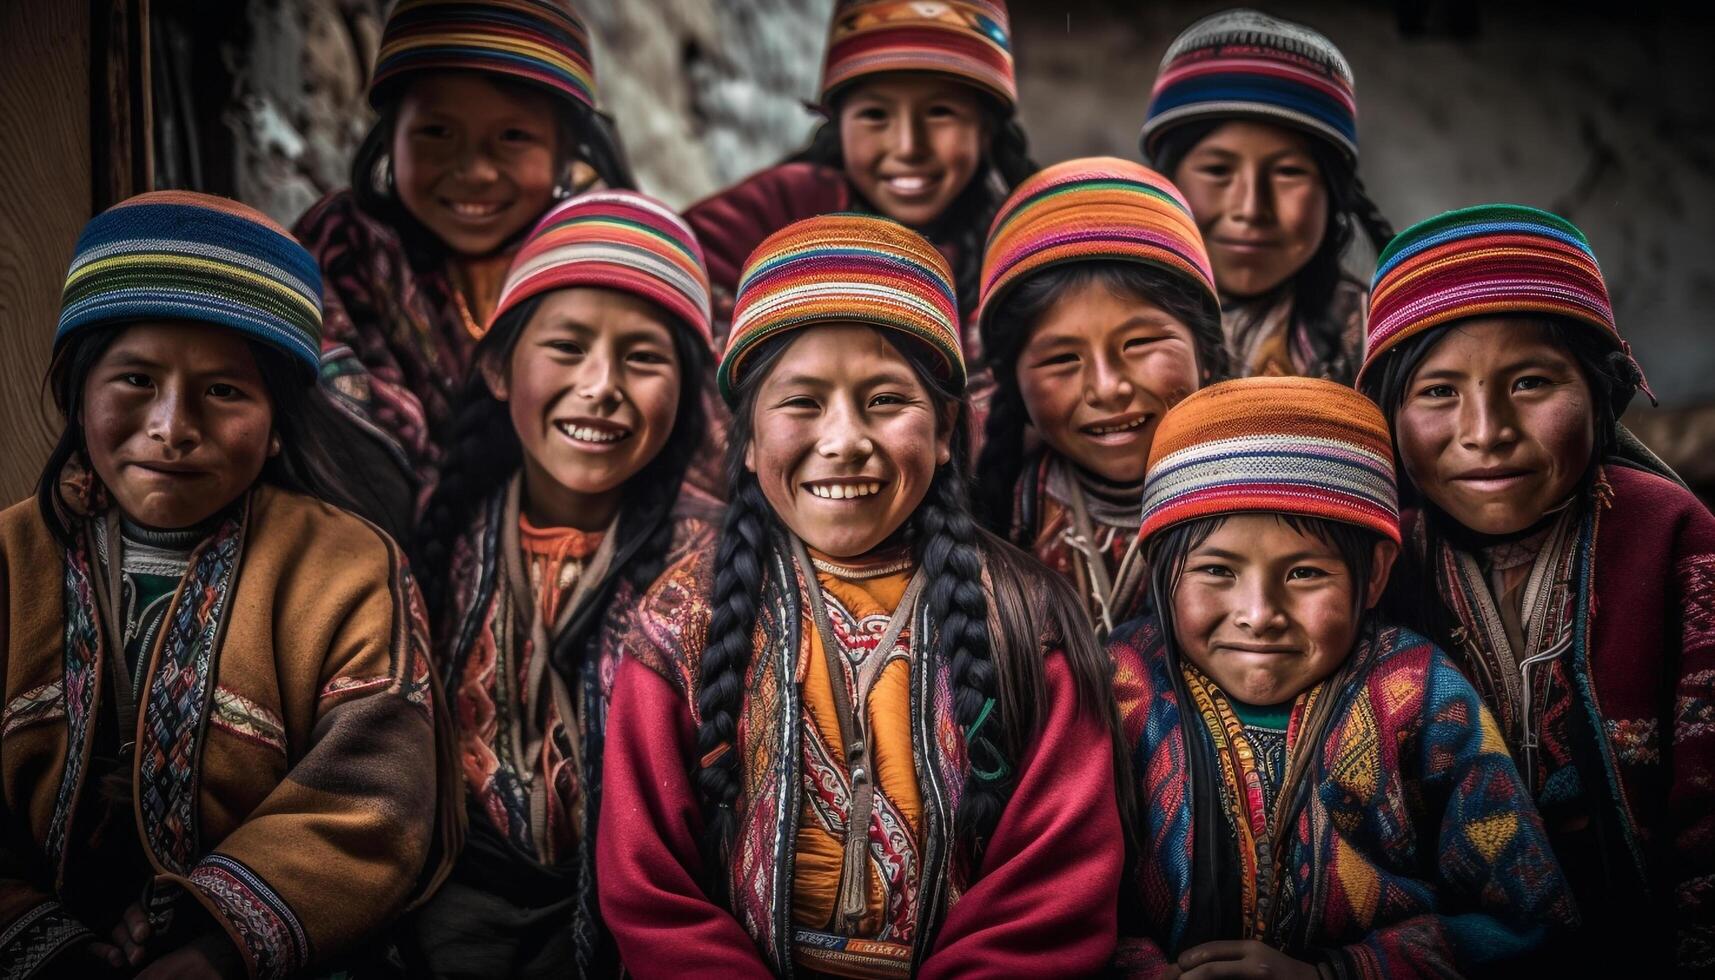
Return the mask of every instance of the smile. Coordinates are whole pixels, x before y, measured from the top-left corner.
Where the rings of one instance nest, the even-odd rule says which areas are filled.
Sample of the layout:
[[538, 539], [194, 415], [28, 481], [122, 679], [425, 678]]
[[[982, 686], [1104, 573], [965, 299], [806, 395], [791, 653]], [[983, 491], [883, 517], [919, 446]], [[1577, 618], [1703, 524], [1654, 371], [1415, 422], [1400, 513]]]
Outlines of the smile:
[[458, 202], [443, 200], [442, 204], [459, 217], [470, 219], [483, 219], [497, 215], [506, 209], [507, 205], [500, 203]]
[[890, 177], [884, 177], [883, 182], [890, 191], [898, 196], [909, 197], [926, 196], [939, 182], [939, 178], [920, 175], [902, 175]]
[[838, 482], [808, 483], [804, 484], [805, 489], [814, 496], [825, 499], [849, 499], [872, 496], [880, 493], [883, 483], [873, 482]]
[[584, 423], [564, 422], [555, 422], [555, 428], [563, 434], [576, 441], [599, 444], [607, 444], [616, 443], [629, 437], [630, 432], [622, 427], [610, 426], [597, 426]]
[[1150, 419], [1151, 415], [1147, 413], [1142, 413], [1130, 418], [1125, 417], [1084, 426], [1079, 431], [1092, 435], [1105, 435], [1133, 431], [1145, 425]]

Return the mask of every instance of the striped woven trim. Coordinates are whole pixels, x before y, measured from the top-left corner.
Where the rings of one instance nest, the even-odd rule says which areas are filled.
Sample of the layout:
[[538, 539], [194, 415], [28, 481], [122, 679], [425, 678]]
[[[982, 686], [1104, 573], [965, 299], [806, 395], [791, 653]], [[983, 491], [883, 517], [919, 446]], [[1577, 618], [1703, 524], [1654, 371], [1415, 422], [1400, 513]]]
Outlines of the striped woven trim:
[[951, 75], [991, 93], [1010, 109], [1016, 105], [1017, 98], [1008, 13], [1003, 3], [980, 0], [944, 0], [928, 4], [909, 0], [843, 0], [832, 16], [821, 84], [821, 98], [825, 104], [835, 90], [859, 78], [884, 72], [925, 71]]
[[741, 277], [735, 301], [730, 338], [717, 375], [723, 397], [732, 402], [744, 359], [758, 344], [779, 333], [820, 322], [835, 321], [866, 323], [899, 331], [924, 343], [939, 356], [945, 374], [958, 390], [966, 381], [952, 273], [944, 257], [920, 235], [890, 220], [868, 215], [841, 213], [805, 219], [775, 233], [753, 252]]
[[64, 283], [55, 349], [78, 328], [113, 322], [144, 319], [189, 319], [236, 328], [285, 352], [315, 372], [318, 365], [321, 329], [321, 276], [315, 260], [288, 233], [266, 217], [236, 202], [193, 192], [152, 192], [127, 200], [90, 220], [80, 237]]
[[985, 321], [1010, 286], [1040, 269], [1071, 262], [1106, 260], [1137, 261], [1183, 277], [1218, 307], [1214, 278], [1205, 247], [1188, 205], [1168, 179], [1143, 166], [1116, 158], [1086, 158], [1053, 165], [1026, 179], [1009, 198], [992, 223], [984, 256], [979, 321]]
[[512, 263], [489, 327], [503, 314], [528, 298], [550, 290], [582, 285], [619, 289], [659, 304], [685, 323], [707, 345], [712, 345], [712, 316], [709, 281], [702, 251], [691, 228], [664, 204], [631, 191], [599, 191], [583, 195], [552, 210], [536, 225]]
[[569, 4], [552, 0], [402, 0], [392, 10], [385, 25], [370, 88], [370, 102], [379, 109], [392, 83], [405, 74], [427, 70], [471, 70], [491, 72], [536, 83], [593, 109], [596, 102], [596, 84], [588, 32], [581, 19]]
[[1153, 440], [1144, 491], [1141, 535], [1146, 538], [1165, 527], [1200, 517], [1246, 512], [1292, 514], [1349, 522], [1399, 541], [1398, 497], [1391, 442], [1386, 421], [1374, 404], [1350, 388], [1321, 379], [1257, 377], [1215, 384], [1187, 397], [1164, 415]]
[[1382, 355], [1404, 341], [1443, 324], [1473, 317], [1513, 314], [1545, 314], [1591, 325], [1623, 350], [1605, 282], [1593, 251], [1577, 227], [1550, 213], [1516, 205], [1489, 205], [1448, 212], [1407, 228], [1382, 253], [1372, 287], [1361, 378]]
[[1353, 161], [1358, 155], [1356, 95], [1351, 70], [1343, 55], [1324, 35], [1305, 27], [1245, 9], [1210, 16], [1189, 28], [1169, 48], [1154, 83], [1140, 142], [1146, 156], [1153, 156], [1163, 132], [1190, 121], [1220, 118], [1258, 118], [1299, 128], [1329, 140]]

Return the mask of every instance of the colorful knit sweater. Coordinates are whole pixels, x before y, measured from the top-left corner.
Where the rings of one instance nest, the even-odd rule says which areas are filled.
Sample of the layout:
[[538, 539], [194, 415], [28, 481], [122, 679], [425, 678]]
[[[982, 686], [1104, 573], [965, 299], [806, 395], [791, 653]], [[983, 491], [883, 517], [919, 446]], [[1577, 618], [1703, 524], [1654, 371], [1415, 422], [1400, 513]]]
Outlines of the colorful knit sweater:
[[[520, 551], [527, 529], [521, 529], [518, 503], [511, 480], [484, 503], [450, 553], [449, 601], [437, 623], [435, 656], [455, 721], [472, 842], [451, 874], [464, 885], [528, 906], [564, 904], [564, 927], [571, 929], [576, 962], [564, 965], [582, 976], [618, 975], [618, 961], [596, 907], [593, 839], [600, 805], [606, 720], [622, 640], [631, 628], [641, 594], [626, 576], [646, 536], [612, 543], [588, 587], [552, 588], [551, 607], [582, 593], [575, 608], [547, 609], [546, 649], [536, 650], [531, 621], [541, 597], [537, 582], [518, 583], [532, 570], [508, 568], [508, 561], [529, 561]], [[668, 563], [708, 543], [714, 527], [688, 507], [674, 516]], [[592, 539], [577, 561], [587, 566], [597, 543]]]
[[1160, 976], [1183, 951], [1214, 939], [1259, 938], [1299, 959], [1318, 962], [1337, 975], [1379, 978], [1449, 976], [1530, 952], [1575, 915], [1571, 895], [1498, 731], [1470, 685], [1446, 656], [1417, 634], [1388, 626], [1360, 641], [1347, 668], [1347, 683], [1322, 694], [1337, 699], [1303, 787], [1281, 787], [1284, 848], [1275, 854], [1279, 901], [1259, 932], [1245, 926], [1233, 893], [1255, 885], [1218, 869], [1245, 866], [1221, 832], [1222, 768], [1204, 720], [1188, 699], [1152, 617], [1127, 623], [1109, 640], [1122, 727], [1139, 779], [1139, 863], [1132, 884], [1140, 921], [1125, 923], [1118, 964], [1128, 976]]
[[1259, 297], [1222, 298], [1222, 325], [1234, 377], [1293, 375], [1325, 378], [1351, 385], [1361, 363], [1368, 299], [1368, 288], [1354, 280], [1342, 277], [1335, 287], [1323, 328], [1331, 325], [1337, 333], [1337, 343], [1329, 347], [1327, 341], [1313, 342], [1309, 333], [1311, 326], [1297, 311], [1291, 278], [1278, 289]]
[[[1571, 583], [1536, 605], [1525, 632], [1553, 631], [1543, 647], [1548, 659], [1532, 666], [1529, 682], [1512, 693], [1498, 680], [1477, 685], [1508, 725], [1513, 752], [1534, 772], [1532, 788], [1572, 882], [1593, 945], [1626, 949], [1626, 963], [1695, 970], [1715, 970], [1715, 517], [1684, 488], [1654, 474], [1619, 464], [1602, 469], [1591, 503], [1579, 503], [1569, 528], [1565, 569], [1546, 569], [1545, 584]], [[1475, 678], [1521, 674], [1520, 665], [1507, 666], [1479, 639], [1491, 631], [1480, 614], [1485, 596], [1454, 572], [1462, 554], [1442, 539], [1433, 559], [1411, 570], [1432, 576], [1430, 585], [1402, 577], [1395, 598], [1409, 605], [1430, 588], [1443, 598], [1442, 621], [1428, 623]], [[1422, 557], [1427, 529], [1421, 515], [1410, 524], [1415, 553]]]
[[1105, 613], [1116, 626], [1146, 613], [1148, 602], [1148, 579], [1137, 536], [1142, 514], [1141, 487], [1130, 497], [1134, 506], [1121, 512], [1109, 501], [1096, 500], [1094, 493], [1084, 492], [1090, 523], [1090, 540], [1082, 546], [1074, 508], [1067, 499], [1077, 477], [1071, 465], [1049, 449], [1027, 461], [1015, 487], [1012, 525], [1008, 538], [1027, 550], [1050, 569], [1067, 578], [1085, 604], [1099, 637], [1105, 637], [1104, 608], [1090, 563], [1099, 560], [1109, 588]]
[[[806, 672], [814, 629], [794, 561], [777, 555], [769, 560], [735, 741], [742, 783], [735, 810], [739, 830], [726, 868], [730, 905], [708, 899], [699, 845], [704, 821], [690, 776], [701, 758], [696, 748], [698, 666], [711, 615], [714, 548], [688, 557], [655, 584], [626, 646], [610, 716], [598, 864], [602, 909], [630, 971], [640, 975], [759, 975], [792, 971], [798, 942], [820, 942], [836, 953], [862, 950], [864, 937], [809, 938], [796, 925], [799, 847], [806, 792]], [[1106, 724], [1097, 711], [1079, 708], [1066, 658], [1051, 646], [1045, 649], [1042, 725], [1016, 765], [1012, 795], [973, 873], [960, 872], [953, 858], [953, 819], [967, 774], [962, 735], [951, 717], [950, 665], [914, 639], [908, 669], [908, 710], [890, 723], [907, 726], [921, 811], [910, 849], [891, 851], [916, 863], [915, 875], [888, 873], [911, 890], [895, 896], [910, 921], [896, 923], [911, 949], [906, 966], [922, 977], [1095, 973], [1111, 955], [1122, 847]], [[935, 635], [924, 603], [908, 627], [915, 638]]]
[[[50, 532], [32, 498], [0, 514], [0, 635], [4, 637], [4, 747], [0, 751], [6, 825], [0, 863], [0, 976], [28, 976], [58, 953], [110, 931], [118, 911], [137, 901], [156, 915], [200, 907], [226, 932], [253, 977], [286, 977], [367, 943], [437, 874], [423, 875], [437, 832], [456, 824], [456, 813], [435, 788], [451, 771], [450, 745], [438, 752], [426, 617], [399, 548], [383, 534], [355, 517], [311, 498], [261, 484], [196, 548], [153, 644], [140, 665], [135, 730], [117, 734], [111, 658], [119, 655], [96, 599], [105, 570], [90, 529], [109, 512], [99, 505], [74, 522], [77, 545], [68, 549]], [[87, 815], [111, 789], [96, 783], [97, 753], [122, 741], [134, 744], [122, 769], [135, 788], [131, 819], [146, 863], [137, 877], [114, 867], [84, 867], [100, 850]]]
[[467, 378], [476, 341], [468, 331], [461, 299], [444, 267], [415, 264], [395, 228], [362, 210], [349, 189], [327, 195], [300, 218], [292, 231], [319, 263], [323, 277], [322, 383], [340, 407], [379, 439], [417, 483], [418, 499], [426, 501], [438, 479], [438, 468], [444, 456], [443, 441], [460, 388]]

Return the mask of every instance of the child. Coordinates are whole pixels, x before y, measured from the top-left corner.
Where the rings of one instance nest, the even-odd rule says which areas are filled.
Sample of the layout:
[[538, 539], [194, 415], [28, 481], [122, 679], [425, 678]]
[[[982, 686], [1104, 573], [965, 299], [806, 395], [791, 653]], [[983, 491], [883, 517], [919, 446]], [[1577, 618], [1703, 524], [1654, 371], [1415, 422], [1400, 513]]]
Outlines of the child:
[[1377, 250], [1393, 233], [1366, 194], [1357, 172], [1356, 98], [1350, 66], [1329, 39], [1311, 29], [1245, 8], [1206, 17], [1183, 32], [1167, 50], [1153, 89], [1140, 141], [1145, 159], [1173, 180], [1189, 202], [1208, 247], [1223, 309], [1223, 324], [1236, 375], [1310, 375], [1350, 383], [1360, 360], [1365, 304], [1364, 286], [1343, 272], [1342, 263], [1359, 225]]
[[320, 285], [314, 261], [284, 230], [243, 204], [171, 190], [137, 196], [94, 218], [82, 233], [68, 274], [48, 382], [67, 424], [40, 480], [37, 497], [0, 513], [0, 636], [4, 636], [4, 877], [0, 879], [0, 973], [87, 975], [104, 965], [151, 975], [285, 976], [362, 948], [421, 888], [437, 822], [437, 746], [424, 611], [399, 549], [384, 533], [321, 499], [326, 461], [304, 409], [316, 397]]
[[294, 231], [319, 261], [326, 284], [323, 382], [347, 411], [390, 448], [419, 507], [433, 490], [443, 460], [455, 396], [470, 370], [475, 333], [489, 320], [514, 248], [548, 208], [596, 177], [611, 187], [634, 186], [613, 134], [595, 109], [596, 91], [587, 30], [567, 0], [399, 0], [385, 22], [368, 95], [379, 116], [353, 159], [351, 187], [331, 194], [301, 217]]
[[1185, 399], [1163, 419], [1151, 450], [1141, 520], [1156, 615], [1123, 626], [1110, 641], [1123, 726], [1141, 784], [1138, 850], [1145, 856], [1132, 896], [1143, 911], [1139, 939], [1124, 941], [1119, 965], [1136, 976], [1461, 976], [1528, 953], [1573, 915], [1572, 902], [1541, 825], [1488, 711], [1448, 658], [1421, 636], [1381, 622], [1372, 614], [1399, 549], [1397, 502], [1386, 424], [1375, 406], [1349, 388], [1318, 379], [1257, 379], [1220, 383]]
[[457, 719], [471, 831], [451, 879], [412, 924], [418, 972], [435, 975], [582, 976], [618, 974], [618, 961], [596, 910], [593, 841], [601, 785], [606, 707], [623, 636], [640, 597], [666, 564], [713, 536], [713, 528], [677, 505], [687, 462], [703, 437], [702, 382], [710, 365], [708, 286], [699, 248], [689, 228], [663, 204], [631, 191], [591, 191], [552, 210], [521, 245], [490, 328], [480, 338], [442, 481], [424, 519], [419, 563], [437, 620], [436, 658]]
[[[1218, 301], [1206, 253], [1188, 207], [1166, 179], [1135, 163], [1105, 157], [1059, 163], [1024, 181], [998, 214], [985, 252], [980, 332], [996, 380], [979, 466], [978, 512], [984, 523], [1071, 580], [1088, 607], [1099, 638], [1144, 610], [1146, 576], [1138, 546], [1139, 497], [1151, 439], [1165, 410], [1225, 370]], [[1027, 427], [1037, 444], [1027, 449]]]
[[1406, 608], [1431, 611], [1425, 628], [1446, 642], [1498, 718], [1577, 895], [1586, 927], [1564, 951], [1564, 965], [1634, 974], [1715, 967], [1715, 723], [1715, 519], [1684, 487], [1623, 457], [1625, 435], [1616, 422], [1644, 378], [1617, 329], [1602, 273], [1584, 235], [1559, 216], [1523, 206], [1490, 205], [1449, 212], [1410, 227], [1382, 255], [1375, 280], [1362, 384], [1389, 416], [1408, 488], [1421, 507], [1408, 528], [1413, 579], [1399, 597]]
[[718, 383], [734, 414], [730, 504], [720, 539], [672, 568], [646, 598], [614, 687], [598, 851], [601, 906], [629, 970], [641, 976], [806, 973], [869, 977], [1094, 972], [1110, 958], [1122, 853], [1105, 664], [1065, 583], [973, 523], [965, 503], [963, 365], [951, 270], [927, 240], [886, 219], [843, 213], [797, 222], [765, 241], [746, 267]]
[[[975, 310], [984, 233], [1003, 197], [1035, 168], [1015, 116], [1017, 98], [1007, 8], [1002, 0], [950, 0], [929, 4], [895, 0], [838, 0], [833, 12], [817, 110], [826, 118], [805, 150], [690, 208], [685, 215], [707, 249], [715, 295], [718, 338], [724, 340], [742, 267], [758, 243], [795, 220], [832, 212], [858, 210], [885, 215], [926, 235], [953, 267], [960, 309]], [[968, 361], [976, 338], [971, 330], [965, 341]]]

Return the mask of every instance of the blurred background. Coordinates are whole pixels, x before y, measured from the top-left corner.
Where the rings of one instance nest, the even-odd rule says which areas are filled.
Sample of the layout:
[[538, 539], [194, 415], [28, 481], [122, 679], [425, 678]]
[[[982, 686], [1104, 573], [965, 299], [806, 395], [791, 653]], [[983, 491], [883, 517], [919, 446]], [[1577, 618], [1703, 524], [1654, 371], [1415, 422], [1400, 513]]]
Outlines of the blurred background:
[[[1709, 57], [1715, 5], [1446, 0], [1292, 1], [1253, 4], [1327, 33], [1350, 59], [1357, 80], [1362, 177], [1396, 228], [1445, 209], [1496, 200], [1556, 210], [1584, 228], [1603, 264], [1620, 322], [1663, 406], [1635, 405], [1626, 422], [1709, 499], [1715, 494], [1715, 248], [1715, 64]], [[91, 213], [153, 186], [195, 188], [236, 196], [288, 224], [320, 196], [347, 183], [348, 160], [371, 120], [363, 94], [388, 0], [0, 0], [0, 402], [0, 493], [7, 502], [27, 494], [58, 424], [41, 386], [62, 280], [77, 232]], [[599, 101], [615, 121], [644, 189], [680, 207], [773, 163], [806, 140], [817, 119], [802, 101], [814, 97], [831, 0], [581, 0], [578, 5], [593, 32]], [[1013, 0], [1011, 8], [1023, 122], [1039, 164], [1092, 153], [1137, 157], [1137, 135], [1160, 54], [1185, 25], [1234, 3], [1106, 0]], [[1373, 255], [1358, 253], [1351, 264], [1367, 280]]]

